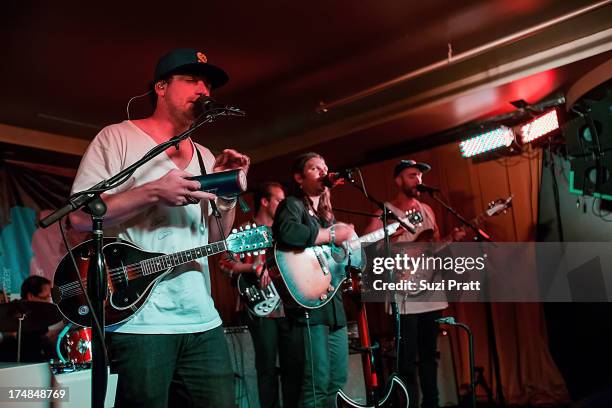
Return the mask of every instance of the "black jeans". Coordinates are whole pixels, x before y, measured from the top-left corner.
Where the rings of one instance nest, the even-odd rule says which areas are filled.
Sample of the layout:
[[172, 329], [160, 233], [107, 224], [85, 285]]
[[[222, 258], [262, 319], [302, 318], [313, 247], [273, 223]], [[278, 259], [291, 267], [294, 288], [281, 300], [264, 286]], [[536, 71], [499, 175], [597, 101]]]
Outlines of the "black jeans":
[[280, 407], [279, 398], [278, 381], [276, 365], [278, 355], [282, 388], [282, 399], [284, 408], [293, 408], [297, 407], [300, 395], [303, 375], [303, 349], [302, 328], [296, 325], [286, 317], [278, 318], [258, 318], [249, 316], [247, 322], [254, 346], [257, 375], [259, 398], [261, 408], [276, 408]]
[[437, 347], [438, 324], [434, 321], [442, 316], [442, 310], [435, 311], [417, 314], [406, 314], [400, 316], [401, 338], [399, 349], [399, 374], [406, 385], [409, 393], [410, 403], [410, 408], [418, 408], [418, 397], [416, 377], [418, 355], [418, 371], [422, 394], [422, 408], [438, 408], [437, 363], [436, 357]]
[[156, 407], [160, 408], [173, 407], [214, 407], [235, 408], [234, 376], [226, 340], [221, 326], [205, 332], [185, 334], [140, 334], [108, 333], [108, 347], [112, 372], [118, 374], [116, 407]]

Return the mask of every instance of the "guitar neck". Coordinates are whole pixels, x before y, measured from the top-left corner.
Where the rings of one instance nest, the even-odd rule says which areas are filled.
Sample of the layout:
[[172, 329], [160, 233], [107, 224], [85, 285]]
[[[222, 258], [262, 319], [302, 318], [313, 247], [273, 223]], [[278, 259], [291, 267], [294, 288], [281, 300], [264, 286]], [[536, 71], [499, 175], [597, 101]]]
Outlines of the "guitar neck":
[[[353, 244], [359, 242], [362, 246], [366, 246], [370, 244], [374, 243], [384, 238], [384, 229], [382, 228], [357, 238], [350, 241], [349, 244]], [[399, 227], [399, 223], [395, 222], [387, 226], [387, 231], [389, 235], [393, 234], [397, 229]]]
[[177, 252], [172, 254], [162, 255], [144, 260], [141, 263], [142, 268], [145, 275], [162, 272], [174, 267], [188, 263], [200, 258], [207, 257], [226, 251], [227, 247], [225, 241], [219, 241], [217, 242], [187, 250]]
[[[471, 220], [470, 219], [470, 223], [477, 226], [478, 225], [482, 222], [487, 215], [488, 214], [484, 213], [479, 215]], [[441, 242], [446, 244], [445, 246], [453, 242], [453, 233], [450, 233], [441, 240]], [[468, 228], [466, 225], [462, 225], [461, 227], [458, 227], [465, 232], [467, 232]]]

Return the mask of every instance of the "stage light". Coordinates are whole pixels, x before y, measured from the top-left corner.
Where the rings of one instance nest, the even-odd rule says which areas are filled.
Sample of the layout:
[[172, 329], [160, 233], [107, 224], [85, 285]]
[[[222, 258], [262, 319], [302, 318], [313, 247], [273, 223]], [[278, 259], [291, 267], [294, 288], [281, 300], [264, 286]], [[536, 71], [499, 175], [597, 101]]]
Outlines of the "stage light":
[[464, 158], [468, 158], [503, 147], [508, 147], [514, 142], [515, 138], [513, 130], [502, 125], [501, 127], [485, 133], [475, 136], [460, 143], [460, 147], [461, 153]]
[[521, 126], [520, 131], [521, 139], [523, 144], [529, 143], [548, 134], [553, 131], [559, 128], [559, 123], [557, 111], [558, 110], [554, 109], [546, 113]]

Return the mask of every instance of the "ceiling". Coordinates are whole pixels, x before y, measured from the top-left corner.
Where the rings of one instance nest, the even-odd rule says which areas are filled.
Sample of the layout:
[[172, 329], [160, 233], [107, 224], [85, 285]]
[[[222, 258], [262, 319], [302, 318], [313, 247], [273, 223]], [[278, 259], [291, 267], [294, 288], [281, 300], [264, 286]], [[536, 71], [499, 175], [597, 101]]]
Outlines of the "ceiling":
[[[210, 62], [222, 66], [230, 74], [230, 82], [214, 95], [216, 99], [245, 109], [246, 118], [224, 118], [198, 131], [195, 140], [214, 149], [232, 147], [253, 156], [255, 173], [264, 176], [301, 151], [313, 150], [321, 152], [335, 168], [394, 157], [441, 142], [437, 136], [461, 125], [515, 110], [508, 102], [520, 99], [533, 103], [560, 91], [597, 65], [612, 57], [612, 6], [607, 2], [568, 0], [482, 0], [413, 2], [392, 0], [290, 2], [282, 0], [218, 2], [190, 1], [163, 3], [127, 1], [90, 4], [68, 1], [56, 2], [4, 0], [0, 52], [0, 76], [5, 80], [0, 97], [0, 124], [9, 125], [5, 133], [16, 127], [43, 132], [7, 137], [0, 132], [0, 147], [8, 158], [75, 166], [79, 157], [64, 148], [69, 140], [82, 147], [105, 125], [126, 119], [127, 100], [146, 91], [157, 57], [175, 47], [194, 47], [206, 53]], [[147, 116], [151, 110], [146, 97], [132, 103], [131, 118]], [[589, 7], [593, 10], [565, 19], [561, 17]], [[68, 137], [56, 143], [53, 135]]]

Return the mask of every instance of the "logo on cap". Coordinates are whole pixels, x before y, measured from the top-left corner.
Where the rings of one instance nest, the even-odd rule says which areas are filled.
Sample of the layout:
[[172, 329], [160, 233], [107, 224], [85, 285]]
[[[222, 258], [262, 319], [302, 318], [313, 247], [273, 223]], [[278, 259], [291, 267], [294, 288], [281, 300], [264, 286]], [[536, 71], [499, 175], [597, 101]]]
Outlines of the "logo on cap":
[[201, 52], [198, 52], [196, 55], [199, 62], [202, 63], [207, 63], [207, 58], [205, 54]]

